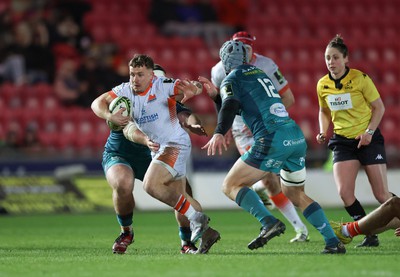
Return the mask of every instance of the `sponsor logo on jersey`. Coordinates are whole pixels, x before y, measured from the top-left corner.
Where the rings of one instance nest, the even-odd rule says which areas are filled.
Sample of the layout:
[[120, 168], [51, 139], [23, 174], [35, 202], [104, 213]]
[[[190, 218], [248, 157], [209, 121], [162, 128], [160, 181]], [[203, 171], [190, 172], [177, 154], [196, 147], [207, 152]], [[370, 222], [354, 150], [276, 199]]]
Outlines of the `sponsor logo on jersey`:
[[145, 115], [141, 117], [138, 120], [137, 118], [137, 123], [140, 124], [150, 123], [155, 121], [159, 119], [159, 117], [158, 113], [154, 113], [156, 114], [146, 115]]
[[141, 124], [150, 123], [155, 121], [158, 120], [159, 116], [158, 113], [155, 113], [150, 115], [146, 115], [146, 111], [144, 108], [141, 113], [141, 117], [139, 118], [135, 118], [136, 122], [140, 125]]
[[263, 73], [265, 72], [260, 69], [254, 66], [250, 66], [252, 67], [246, 68], [241, 70], [243, 74], [247, 76], [247, 75], [251, 75]]
[[222, 88], [220, 92], [222, 100], [223, 100], [227, 97], [229, 96], [233, 96], [234, 94], [232, 89], [232, 85], [231, 84], [227, 84], [223, 87]]
[[284, 140], [283, 143], [284, 146], [294, 146], [296, 145], [305, 143], [305, 138], [300, 138], [302, 139], [288, 140]]
[[148, 102], [150, 102], [156, 100], [156, 95], [154, 94], [150, 94], [148, 98]]
[[345, 110], [353, 108], [351, 98], [350, 93], [343, 93], [345, 94], [333, 95], [328, 95], [327, 100], [329, 106], [331, 110], [332, 111]]
[[284, 76], [282, 74], [279, 69], [278, 70], [274, 72], [274, 75], [277, 80], [278, 80], [279, 84], [283, 84], [285, 80]]
[[266, 163], [265, 164], [266, 167], [269, 168], [280, 168], [282, 166], [283, 162], [278, 160], [272, 159], [268, 159]]
[[171, 78], [167, 78], [163, 80], [163, 83], [173, 83], [175, 80]]
[[281, 103], [276, 103], [270, 106], [270, 113], [275, 115], [279, 117], [286, 117], [288, 116], [288, 112], [286, 111], [285, 106]]
[[346, 89], [344, 90], [351, 90], [353, 88], [352, 83], [352, 82], [350, 79], [349, 82], [346, 83], [344, 88]]

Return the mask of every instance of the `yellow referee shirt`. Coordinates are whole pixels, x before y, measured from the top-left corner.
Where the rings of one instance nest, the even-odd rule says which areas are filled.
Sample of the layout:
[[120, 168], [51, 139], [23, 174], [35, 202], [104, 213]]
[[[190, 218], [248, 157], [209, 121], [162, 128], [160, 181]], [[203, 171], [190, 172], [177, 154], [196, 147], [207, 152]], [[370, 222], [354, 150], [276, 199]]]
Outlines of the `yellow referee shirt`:
[[333, 123], [334, 133], [352, 139], [362, 133], [366, 130], [371, 118], [371, 107], [370, 103], [374, 101], [380, 97], [379, 93], [376, 88], [370, 77], [358, 70], [351, 69], [340, 79], [340, 83], [334, 80], [330, 78], [329, 73], [320, 79], [317, 85], [317, 89], [318, 99], [320, 107], [329, 108], [331, 112], [332, 121]]

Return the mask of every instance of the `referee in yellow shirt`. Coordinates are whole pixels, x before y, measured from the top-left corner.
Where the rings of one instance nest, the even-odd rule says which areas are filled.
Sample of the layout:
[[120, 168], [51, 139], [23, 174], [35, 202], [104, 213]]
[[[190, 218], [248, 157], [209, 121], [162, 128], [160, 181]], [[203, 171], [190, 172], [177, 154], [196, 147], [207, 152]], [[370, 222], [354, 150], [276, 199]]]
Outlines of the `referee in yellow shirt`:
[[[355, 195], [355, 183], [360, 167], [363, 166], [368, 177], [374, 196], [382, 204], [393, 195], [388, 191], [387, 176], [386, 155], [384, 145], [384, 139], [378, 127], [385, 111], [385, 107], [375, 86], [370, 77], [360, 71], [346, 66], [349, 60], [348, 49], [340, 35], [336, 35], [329, 43], [325, 52], [325, 61], [329, 73], [320, 79], [317, 85], [317, 90], [319, 105], [319, 133], [316, 137], [318, 143], [324, 143], [327, 137], [327, 131], [331, 121], [333, 125], [333, 135], [329, 140], [328, 146], [333, 152], [333, 169], [334, 179], [340, 196], [348, 213], [354, 220], [358, 220], [367, 214]], [[366, 236], [358, 247], [370, 247], [380, 245], [377, 235]]]

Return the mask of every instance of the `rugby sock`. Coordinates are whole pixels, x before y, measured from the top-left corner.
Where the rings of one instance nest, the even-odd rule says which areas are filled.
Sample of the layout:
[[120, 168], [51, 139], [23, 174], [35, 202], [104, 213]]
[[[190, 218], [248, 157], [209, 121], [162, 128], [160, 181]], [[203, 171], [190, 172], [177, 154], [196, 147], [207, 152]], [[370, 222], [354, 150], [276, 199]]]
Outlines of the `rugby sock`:
[[187, 199], [182, 195], [180, 195], [180, 196], [177, 203], [174, 207], [174, 209], [183, 215], [184, 215], [191, 221], [192, 221], [194, 216], [196, 213], [196, 211]]
[[281, 192], [277, 194], [277, 195], [268, 197], [270, 198], [270, 199], [274, 204], [280, 211], [284, 216], [292, 225], [296, 231], [307, 231], [307, 227], [304, 225], [297, 212], [293, 204], [283, 193], [284, 192]]
[[252, 215], [257, 218], [257, 219], [262, 225], [267, 227], [271, 226], [277, 222], [277, 220], [265, 207], [263, 203], [259, 197], [256, 192], [247, 187], [243, 187], [238, 193], [236, 197], [235, 202], [242, 208]]
[[191, 239], [191, 231], [190, 227], [179, 227], [179, 236], [181, 239], [181, 244], [182, 246], [187, 244]]
[[307, 220], [309, 222], [320, 232], [324, 239], [327, 246], [330, 247], [334, 247], [338, 244], [339, 240], [336, 236], [323, 211], [319, 204], [317, 202], [313, 202], [303, 211], [303, 215]]
[[362, 233], [359, 227], [358, 221], [353, 221], [355, 222], [350, 222], [343, 226], [343, 234], [348, 236], [353, 237], [358, 235]]
[[365, 211], [358, 200], [356, 199], [353, 204], [345, 208], [348, 213], [353, 219], [355, 221], [359, 220], [360, 219], [366, 215], [366, 213]]
[[130, 232], [132, 233], [133, 214], [133, 212], [126, 215], [121, 215], [117, 214], [117, 219], [121, 227], [121, 231], [124, 232]]

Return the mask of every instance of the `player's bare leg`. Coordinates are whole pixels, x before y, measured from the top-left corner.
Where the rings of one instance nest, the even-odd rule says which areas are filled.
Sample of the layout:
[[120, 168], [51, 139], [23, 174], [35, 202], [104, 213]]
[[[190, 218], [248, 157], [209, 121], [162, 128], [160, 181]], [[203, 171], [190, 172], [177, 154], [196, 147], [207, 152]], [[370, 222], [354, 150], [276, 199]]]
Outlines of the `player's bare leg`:
[[135, 205], [133, 194], [134, 180], [134, 174], [131, 168], [121, 164], [116, 164], [107, 170], [106, 177], [108, 182], [113, 192], [113, 202], [118, 221], [121, 227], [121, 232], [115, 241], [112, 248], [113, 253], [124, 254], [129, 246], [134, 240], [134, 234], [132, 226], [133, 218], [133, 212]]
[[144, 187], [145, 191], [155, 198], [172, 207], [181, 214], [185, 216], [189, 220], [192, 233], [191, 237], [191, 241], [194, 245], [200, 238], [201, 240], [198, 253], [207, 253], [208, 251], [215, 242], [220, 239], [219, 233], [208, 226], [209, 219], [208, 216], [202, 213], [200, 205], [186, 194], [185, 190], [181, 183], [177, 184], [177, 179], [174, 180], [169, 170], [163, 165], [159, 163], [152, 162], [147, 171], [144, 180]]

